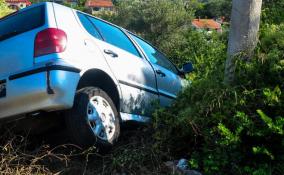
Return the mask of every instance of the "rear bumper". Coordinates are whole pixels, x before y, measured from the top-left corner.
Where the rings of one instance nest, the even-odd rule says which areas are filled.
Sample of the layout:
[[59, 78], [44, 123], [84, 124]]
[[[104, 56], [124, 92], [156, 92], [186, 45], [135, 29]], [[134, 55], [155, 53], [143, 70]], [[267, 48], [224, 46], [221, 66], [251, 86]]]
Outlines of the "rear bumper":
[[23, 114], [40, 110], [47, 111], [53, 111], [67, 109], [72, 107], [77, 86], [78, 82], [80, 78], [79, 69], [72, 67], [68, 66], [56, 65], [50, 65], [31, 70], [13, 75], [10, 76], [6, 82], [6, 96], [1, 98], [0, 99], [0, 118], [5, 118], [16, 115]]

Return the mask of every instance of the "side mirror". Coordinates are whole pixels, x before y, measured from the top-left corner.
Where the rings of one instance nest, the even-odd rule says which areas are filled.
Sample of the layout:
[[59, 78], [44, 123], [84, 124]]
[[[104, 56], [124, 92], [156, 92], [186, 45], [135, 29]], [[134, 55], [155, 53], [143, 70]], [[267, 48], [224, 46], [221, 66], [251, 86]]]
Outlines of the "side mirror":
[[190, 62], [186, 63], [182, 66], [181, 72], [185, 74], [190, 73], [194, 71], [193, 64]]

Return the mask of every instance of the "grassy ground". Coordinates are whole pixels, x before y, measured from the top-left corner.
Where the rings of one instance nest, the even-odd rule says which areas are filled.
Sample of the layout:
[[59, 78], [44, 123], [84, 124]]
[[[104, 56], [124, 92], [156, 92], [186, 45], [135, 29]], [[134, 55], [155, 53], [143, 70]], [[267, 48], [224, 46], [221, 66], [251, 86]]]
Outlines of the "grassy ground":
[[157, 153], [155, 153], [151, 136], [151, 130], [146, 127], [139, 127], [135, 129], [123, 129], [120, 141], [118, 143], [115, 148], [106, 154], [102, 155], [97, 152], [95, 148], [91, 148], [87, 150], [82, 150], [78, 147], [69, 143], [65, 133], [59, 130], [49, 134], [44, 134], [33, 136], [22, 133], [22, 135], [16, 134], [11, 132], [11, 129], [3, 129], [0, 147], [0, 174], [82, 174], [166, 174], [165, 168]]

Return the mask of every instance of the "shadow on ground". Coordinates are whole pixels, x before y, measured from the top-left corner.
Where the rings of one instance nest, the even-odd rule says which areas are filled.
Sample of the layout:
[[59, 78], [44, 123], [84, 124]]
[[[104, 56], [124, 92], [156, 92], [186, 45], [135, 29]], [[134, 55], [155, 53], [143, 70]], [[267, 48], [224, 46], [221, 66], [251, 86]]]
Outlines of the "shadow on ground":
[[2, 135], [0, 139], [0, 157], [1, 161], [0, 170], [0, 174], [72, 174], [76, 175], [81, 174], [166, 174], [163, 170], [159, 154], [155, 153], [154, 148], [151, 129], [147, 126], [129, 125], [133, 127], [122, 127], [122, 130], [120, 140], [111, 151], [103, 155], [97, 152], [94, 147], [84, 150], [80, 149], [78, 146], [71, 144], [66, 132], [64, 128], [55, 128], [44, 133], [36, 134], [36, 131], [32, 132], [12, 133], [13, 127], [2, 129]]

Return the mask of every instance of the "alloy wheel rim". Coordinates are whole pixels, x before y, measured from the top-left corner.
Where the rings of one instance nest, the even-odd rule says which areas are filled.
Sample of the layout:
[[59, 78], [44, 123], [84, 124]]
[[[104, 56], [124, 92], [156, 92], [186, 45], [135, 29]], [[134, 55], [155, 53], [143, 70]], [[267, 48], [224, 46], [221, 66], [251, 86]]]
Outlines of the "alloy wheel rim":
[[114, 135], [115, 131], [115, 116], [113, 111], [110, 105], [105, 98], [104, 98], [100, 96], [93, 96], [89, 101], [87, 109], [87, 114], [88, 120], [92, 130], [96, 136], [102, 140], [107, 141], [111, 140]]

